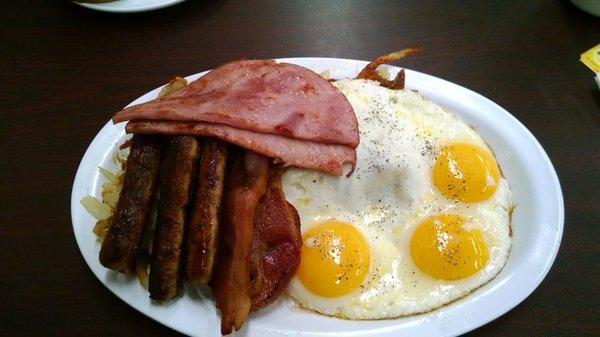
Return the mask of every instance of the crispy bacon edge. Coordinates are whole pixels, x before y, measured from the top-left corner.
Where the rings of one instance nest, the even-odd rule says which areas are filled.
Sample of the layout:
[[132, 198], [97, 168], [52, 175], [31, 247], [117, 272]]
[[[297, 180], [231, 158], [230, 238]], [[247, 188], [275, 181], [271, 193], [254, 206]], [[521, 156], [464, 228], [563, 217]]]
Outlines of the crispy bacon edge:
[[244, 151], [236, 157], [228, 175], [222, 208], [222, 221], [220, 227], [220, 235], [218, 262], [209, 285], [213, 292], [217, 306], [221, 312], [221, 333], [225, 335], [231, 333], [234, 329], [239, 330], [250, 312], [251, 302], [249, 291], [249, 269], [255, 209], [267, 186], [269, 159], [253, 152]]
[[265, 307], [274, 302], [285, 289], [295, 274], [300, 262], [300, 257], [302, 242], [300, 230], [300, 220], [296, 209], [285, 198], [281, 182], [282, 169], [273, 165], [270, 169], [268, 185], [265, 193], [256, 208], [254, 219], [254, 228], [250, 269], [250, 294], [252, 302], [251, 312]]
[[381, 56], [372, 61], [363, 68], [356, 78], [359, 79], [367, 79], [377, 81], [383, 86], [392, 89], [404, 89], [405, 83], [405, 74], [403, 69], [399, 72], [394, 80], [389, 80], [381, 76], [377, 71], [378, 67], [383, 64], [392, 62], [410, 56], [420, 53], [423, 48], [408, 48]]

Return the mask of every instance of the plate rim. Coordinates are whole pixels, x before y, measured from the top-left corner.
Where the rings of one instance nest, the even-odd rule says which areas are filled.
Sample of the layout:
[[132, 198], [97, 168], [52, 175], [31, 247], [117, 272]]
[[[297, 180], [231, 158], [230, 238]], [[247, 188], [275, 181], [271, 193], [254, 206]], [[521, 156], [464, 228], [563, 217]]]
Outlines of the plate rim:
[[134, 13], [151, 11], [175, 5], [182, 2], [187, 0], [164, 0], [157, 2], [153, 4], [136, 6], [124, 7], [115, 7], [111, 2], [105, 3], [83, 3], [72, 0], [70, 0], [74, 3], [82, 7], [97, 11], [115, 13]]
[[[453, 336], [462, 334], [480, 327], [507, 313], [532, 294], [546, 277], [553, 265], [559, 250], [564, 230], [564, 199], [559, 179], [555, 169], [548, 155], [534, 135], [515, 117], [496, 103], [484, 96], [465, 87], [447, 80], [403, 67], [407, 73], [407, 78], [412, 73], [424, 78], [442, 82], [447, 85], [455, 86], [460, 90], [503, 113], [514, 124], [519, 127], [519, 131], [524, 134], [535, 147], [537, 153], [541, 155], [544, 165], [550, 175], [553, 185], [553, 196], [558, 207], [557, 216], [552, 223], [557, 225], [557, 229], [551, 252], [544, 261], [544, 268], [537, 275], [535, 282], [530, 282], [526, 290], [512, 297], [511, 303], [503, 304], [502, 309], [497, 310], [474, 323], [464, 327], [459, 327], [447, 333], [441, 332], [445, 336]], [[104, 286], [126, 304], [150, 318], [176, 331], [187, 333], [168, 321], [160, 320], [136, 307], [124, 299], [104, 281], [100, 277], [92, 267], [91, 261], [87, 259], [77, 233], [74, 211], [76, 207], [81, 207], [78, 199], [76, 200], [76, 185], [86, 157], [90, 156], [90, 152], [94, 143], [106, 128], [115, 127], [109, 120], [94, 137], [87, 148], [78, 166], [71, 193], [71, 217], [74, 234], [81, 255], [92, 272]], [[274, 59], [280, 62], [296, 63], [304, 61], [308, 62], [312, 61], [316, 62], [345, 63], [365, 66], [369, 61], [341, 58], [319, 57], [290, 57]], [[132, 105], [162, 87], [162, 85], [145, 93], [131, 102], [126, 106]], [[395, 323], [390, 319], [390, 325], [385, 328], [377, 328], [369, 330], [369, 334], [382, 332]], [[186, 78], [196, 78], [211, 70], [207, 70], [186, 76]], [[402, 67], [386, 65], [391, 70], [398, 70]], [[392, 333], [402, 331], [401, 328], [388, 331]], [[307, 333], [313, 335], [326, 335], [329, 333]], [[353, 333], [344, 333], [348, 335]]]

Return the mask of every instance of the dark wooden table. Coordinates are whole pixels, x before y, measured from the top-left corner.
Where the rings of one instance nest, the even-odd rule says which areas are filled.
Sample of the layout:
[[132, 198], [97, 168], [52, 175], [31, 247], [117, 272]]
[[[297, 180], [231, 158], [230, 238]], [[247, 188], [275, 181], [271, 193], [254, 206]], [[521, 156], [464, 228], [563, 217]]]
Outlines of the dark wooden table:
[[77, 165], [91, 140], [113, 113], [129, 102], [177, 74], [192, 74], [232, 59], [319, 56], [367, 59], [408, 46], [423, 46], [423, 55], [405, 60], [401, 65], [446, 79], [475, 90], [506, 108], [533, 132], [551, 157], [562, 183], [567, 210], [563, 244], [551, 272], [538, 289], [515, 309], [469, 335], [476, 336], [600, 336], [600, 264], [600, 174], [600, 93], [589, 70], [578, 61], [580, 53], [600, 43], [600, 19], [581, 12], [567, 1], [446, 1], [284, 1], [189, 1], [161, 11], [129, 15], [116, 15], [90, 11], [66, 1], [3, 1], [0, 7], [0, 105], [0, 259], [0, 336], [71, 336], [172, 335], [176, 333], [135, 311], [110, 293], [93, 275], [78, 252], [71, 227], [70, 192]]

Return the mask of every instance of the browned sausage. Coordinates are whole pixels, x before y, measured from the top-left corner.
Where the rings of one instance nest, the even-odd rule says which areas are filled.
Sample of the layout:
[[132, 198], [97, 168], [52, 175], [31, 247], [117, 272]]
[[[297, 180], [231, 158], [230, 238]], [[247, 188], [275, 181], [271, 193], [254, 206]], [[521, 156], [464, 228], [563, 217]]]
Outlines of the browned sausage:
[[156, 229], [153, 241], [152, 256], [149, 278], [149, 287], [150, 297], [158, 301], [167, 301], [178, 295], [181, 289], [181, 254], [184, 237], [186, 216], [186, 210], [190, 197], [190, 188], [198, 156], [198, 142], [194, 137], [184, 136], [176, 136], [169, 139], [165, 152], [160, 181], [160, 199], [157, 217]]
[[189, 216], [186, 243], [187, 254], [186, 259], [186, 281], [192, 283], [207, 283], [211, 278], [217, 249], [219, 220], [224, 184], [224, 179], [227, 156], [227, 144], [215, 138], [205, 138], [201, 152], [202, 154], [197, 175], [198, 181], [194, 199]]
[[161, 138], [155, 136], [133, 135], [130, 153], [127, 161], [123, 185], [114, 215], [105, 239], [102, 244], [99, 256], [100, 263], [106, 267], [120, 272], [135, 273], [135, 263], [144, 228], [147, 224], [150, 207], [160, 166], [161, 154]]

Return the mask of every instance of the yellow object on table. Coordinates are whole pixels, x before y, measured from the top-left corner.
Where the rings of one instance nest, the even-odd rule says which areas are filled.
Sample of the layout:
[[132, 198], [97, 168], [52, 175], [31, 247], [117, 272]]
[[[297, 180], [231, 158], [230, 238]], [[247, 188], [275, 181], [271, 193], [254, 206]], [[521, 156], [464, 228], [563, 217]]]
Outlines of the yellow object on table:
[[580, 57], [580, 61], [584, 63], [587, 66], [593, 71], [596, 73], [600, 73], [600, 44], [597, 45], [591, 49], [583, 53]]
[[583, 53], [580, 57], [580, 61], [596, 73], [596, 81], [600, 89], [600, 43], [591, 49]]

